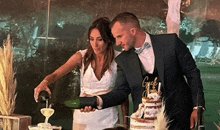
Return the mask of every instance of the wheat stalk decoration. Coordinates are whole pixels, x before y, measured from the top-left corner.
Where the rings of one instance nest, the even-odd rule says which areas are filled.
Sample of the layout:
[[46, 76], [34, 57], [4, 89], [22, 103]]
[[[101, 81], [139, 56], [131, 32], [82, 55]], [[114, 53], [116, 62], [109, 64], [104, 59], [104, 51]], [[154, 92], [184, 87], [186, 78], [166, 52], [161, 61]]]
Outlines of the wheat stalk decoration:
[[219, 127], [215, 122], [215, 124], [218, 129], [219, 130], [220, 130], [220, 124], [219, 122]]
[[[16, 94], [15, 92], [17, 84], [16, 79], [14, 78], [13, 63], [13, 52], [11, 44], [10, 35], [8, 35], [6, 42], [5, 41], [3, 45], [4, 51], [1, 47], [0, 50], [0, 105], [0, 114], [5, 116], [9, 116], [13, 114], [14, 113], [15, 105]], [[11, 130], [11, 123], [9, 119], [3, 119], [3, 129], [6, 130]]]
[[169, 126], [168, 125], [169, 122], [166, 116], [165, 109], [165, 104], [166, 103], [162, 102], [162, 107], [160, 111], [157, 115], [157, 120], [154, 121], [155, 126], [155, 130], [168, 130]]
[[[218, 129], [219, 130], [220, 130], [220, 121], [218, 126], [216, 123], [214, 123]], [[219, 113], [220, 116], [220, 110], [218, 111]]]

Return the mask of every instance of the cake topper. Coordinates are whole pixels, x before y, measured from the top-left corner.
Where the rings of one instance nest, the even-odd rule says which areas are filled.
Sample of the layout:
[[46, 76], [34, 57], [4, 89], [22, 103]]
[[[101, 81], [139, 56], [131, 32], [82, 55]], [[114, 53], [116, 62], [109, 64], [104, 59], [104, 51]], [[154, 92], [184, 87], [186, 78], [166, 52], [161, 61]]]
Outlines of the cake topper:
[[152, 91], [151, 89], [150, 92], [153, 93], [157, 93], [158, 91], [156, 89], [157, 84], [158, 85], [157, 81], [157, 77], [153, 80], [155, 81], [152, 81], [150, 85], [154, 86], [153, 87]]
[[[142, 97], [146, 97], [151, 93], [160, 93], [161, 85], [160, 81], [158, 84], [157, 82], [158, 78], [156, 76], [154, 80], [155, 81], [149, 81], [149, 77], [147, 76], [146, 76], [143, 81], [142, 83], [142, 87], [145, 87], [147, 89], [143, 92]], [[155, 88], [158, 86], [158, 89]], [[152, 90], [151, 88], [152, 85]]]

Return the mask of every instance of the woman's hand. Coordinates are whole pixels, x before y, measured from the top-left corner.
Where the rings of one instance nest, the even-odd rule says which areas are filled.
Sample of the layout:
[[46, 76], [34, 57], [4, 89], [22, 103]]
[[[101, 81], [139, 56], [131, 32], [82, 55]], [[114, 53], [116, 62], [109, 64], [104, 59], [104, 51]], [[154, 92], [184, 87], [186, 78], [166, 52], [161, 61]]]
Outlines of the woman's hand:
[[49, 82], [47, 80], [43, 80], [34, 90], [34, 97], [36, 102], [38, 102], [39, 93], [44, 90], [48, 92], [51, 98], [51, 92], [47, 84]]

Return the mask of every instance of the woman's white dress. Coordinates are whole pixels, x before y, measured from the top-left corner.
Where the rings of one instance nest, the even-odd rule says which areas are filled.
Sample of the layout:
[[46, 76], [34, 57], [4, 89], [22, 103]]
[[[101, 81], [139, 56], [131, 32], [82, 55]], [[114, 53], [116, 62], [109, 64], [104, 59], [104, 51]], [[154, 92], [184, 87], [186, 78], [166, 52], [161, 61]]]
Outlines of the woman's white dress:
[[[98, 80], [90, 63], [84, 75], [84, 64], [82, 64], [82, 66], [80, 70], [81, 80], [81, 88], [80, 97], [84, 93], [92, 95], [96, 95], [97, 93], [104, 92], [104, 93], [113, 89], [117, 72], [117, 68], [115, 60], [114, 59], [111, 65], [111, 71], [107, 70], [103, 76], [100, 80]], [[117, 106], [113, 107], [112, 107], [100, 110], [97, 110], [93, 112], [85, 113], [84, 112], [80, 112], [80, 110], [76, 110], [74, 111], [73, 122], [77, 124], [85, 124], [86, 126], [85, 130], [102, 130], [105, 128], [111, 128], [115, 126], [118, 120], [118, 111]], [[84, 58], [86, 51], [87, 50], [80, 50], [79, 52], [81, 53]], [[115, 56], [116, 56], [120, 53], [117, 51], [115, 51]]]

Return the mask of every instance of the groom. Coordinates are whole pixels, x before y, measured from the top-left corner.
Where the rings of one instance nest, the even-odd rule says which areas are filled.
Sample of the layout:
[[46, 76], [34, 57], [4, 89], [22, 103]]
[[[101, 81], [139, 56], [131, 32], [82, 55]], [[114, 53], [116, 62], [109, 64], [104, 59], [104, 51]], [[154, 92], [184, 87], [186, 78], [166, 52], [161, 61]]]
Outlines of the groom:
[[[203, 88], [202, 82], [200, 77], [200, 73], [190, 52], [184, 43], [174, 34], [152, 35], [141, 30], [139, 21], [135, 15], [131, 13], [125, 12], [117, 15], [111, 22], [111, 31], [116, 40], [116, 45], [121, 47], [125, 50], [116, 58], [117, 66], [117, 73], [116, 86], [114, 90], [107, 94], [98, 96], [98, 108], [101, 109], [121, 104], [125, 101], [131, 92], [135, 112], [138, 108], [138, 106], [141, 102], [142, 94], [145, 89], [142, 86], [142, 82], [145, 76], [158, 77], [158, 79], [161, 83], [161, 87], [162, 97], [165, 102], [165, 111], [170, 121], [171, 121], [169, 129], [172, 130], [189, 130], [193, 128], [194, 124], [197, 120], [197, 107], [200, 106], [205, 107]], [[90, 111], [92, 107], [86, 107], [83, 111]]]

